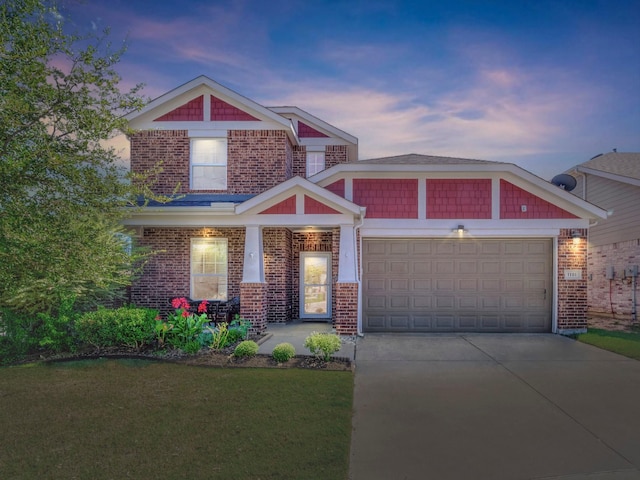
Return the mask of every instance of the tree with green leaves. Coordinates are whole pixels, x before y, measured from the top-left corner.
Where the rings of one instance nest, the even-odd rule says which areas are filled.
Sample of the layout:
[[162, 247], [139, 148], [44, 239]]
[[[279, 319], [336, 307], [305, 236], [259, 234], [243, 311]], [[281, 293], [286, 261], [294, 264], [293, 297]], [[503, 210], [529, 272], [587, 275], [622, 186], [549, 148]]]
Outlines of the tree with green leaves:
[[142, 192], [141, 182], [135, 181], [125, 172], [116, 151], [103, 143], [117, 132], [126, 132], [127, 126], [123, 114], [141, 107], [140, 85], [124, 93], [118, 88], [121, 79], [115, 69], [124, 51], [124, 45], [114, 49], [108, 41], [108, 30], [99, 35], [80, 35], [67, 32], [63, 13], [52, 0], [12, 0], [0, 4], [0, 307], [22, 313], [51, 312], [70, 297], [82, 302], [95, 301], [120, 290], [130, 283], [142, 254], [131, 253], [120, 226], [127, 209]]

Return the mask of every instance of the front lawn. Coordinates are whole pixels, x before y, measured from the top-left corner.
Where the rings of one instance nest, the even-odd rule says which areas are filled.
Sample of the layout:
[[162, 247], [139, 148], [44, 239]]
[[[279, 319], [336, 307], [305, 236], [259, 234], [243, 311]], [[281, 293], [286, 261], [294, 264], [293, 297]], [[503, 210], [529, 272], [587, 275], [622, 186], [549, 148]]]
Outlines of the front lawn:
[[152, 478], [193, 479], [347, 479], [353, 388], [353, 373], [294, 369], [225, 369], [196, 367], [147, 361], [95, 360], [52, 364], [36, 364], [0, 368], [0, 479], [101, 479]]
[[632, 333], [594, 329], [589, 328], [587, 333], [578, 335], [577, 339], [582, 342], [596, 346], [600, 348], [620, 354], [633, 359], [640, 360], [640, 333]]

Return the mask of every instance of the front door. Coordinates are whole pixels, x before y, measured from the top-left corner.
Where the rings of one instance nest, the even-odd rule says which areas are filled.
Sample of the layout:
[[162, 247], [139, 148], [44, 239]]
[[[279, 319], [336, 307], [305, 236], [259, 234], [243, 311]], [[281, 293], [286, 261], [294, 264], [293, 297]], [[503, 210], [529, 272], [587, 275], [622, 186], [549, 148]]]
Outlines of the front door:
[[331, 319], [331, 281], [332, 277], [331, 272], [331, 253], [326, 252], [301, 252], [300, 257], [300, 317], [304, 319]]

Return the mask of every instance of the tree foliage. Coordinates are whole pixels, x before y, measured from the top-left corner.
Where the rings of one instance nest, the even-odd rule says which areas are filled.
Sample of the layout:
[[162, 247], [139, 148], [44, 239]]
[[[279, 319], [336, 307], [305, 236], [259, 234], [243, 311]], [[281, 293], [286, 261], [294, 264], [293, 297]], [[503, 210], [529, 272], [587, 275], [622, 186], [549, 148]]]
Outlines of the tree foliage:
[[124, 45], [115, 49], [108, 41], [108, 33], [85, 35], [67, 33], [63, 14], [54, 3], [44, 0], [13, 0], [0, 5], [0, 306], [23, 312], [49, 311], [66, 298], [88, 301], [118, 289], [129, 283], [140, 254], [128, 254], [126, 237], [117, 234], [126, 209], [141, 192], [141, 182], [134, 182], [123, 170], [117, 152], [105, 146], [103, 141], [128, 128], [122, 114], [142, 107], [138, 86], [124, 93], [119, 90], [120, 78], [115, 69], [124, 51]]

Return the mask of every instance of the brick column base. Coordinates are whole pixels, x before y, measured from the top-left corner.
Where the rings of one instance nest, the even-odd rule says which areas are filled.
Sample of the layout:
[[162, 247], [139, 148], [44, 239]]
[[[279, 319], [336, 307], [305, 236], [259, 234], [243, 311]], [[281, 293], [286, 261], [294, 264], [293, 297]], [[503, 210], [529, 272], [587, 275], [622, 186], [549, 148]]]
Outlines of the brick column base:
[[[562, 229], [558, 238], [558, 302], [557, 333], [568, 335], [587, 332], [587, 229]], [[565, 270], [581, 270], [581, 279], [565, 279]], [[572, 239], [573, 230], [580, 234], [580, 238]]]
[[267, 283], [240, 283], [240, 297], [241, 301], [240, 308], [240, 315], [242, 319], [251, 321], [252, 326], [249, 332], [256, 333], [262, 333], [266, 330], [267, 324]]
[[336, 310], [334, 315], [335, 321], [334, 326], [338, 335], [357, 335], [358, 299], [358, 283], [336, 283], [335, 288], [334, 296], [336, 303]]

